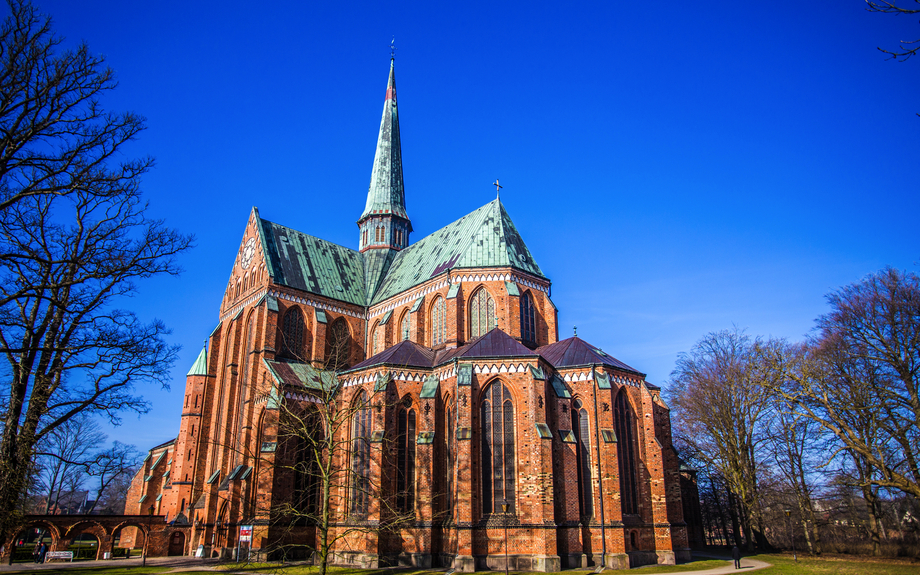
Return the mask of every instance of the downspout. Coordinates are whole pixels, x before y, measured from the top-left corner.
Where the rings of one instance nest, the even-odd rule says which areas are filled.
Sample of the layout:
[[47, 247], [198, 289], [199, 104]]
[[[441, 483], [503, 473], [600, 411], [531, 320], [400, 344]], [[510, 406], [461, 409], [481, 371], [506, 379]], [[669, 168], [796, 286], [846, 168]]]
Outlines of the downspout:
[[606, 544], [604, 496], [602, 475], [600, 442], [599, 423], [597, 399], [597, 394], [599, 390], [596, 377], [596, 363], [592, 367], [592, 375], [594, 375], [594, 391], [593, 396], [594, 402], [595, 436], [597, 456], [598, 490], [600, 506], [601, 531], [602, 539], [602, 564], [596, 573], [606, 568]]

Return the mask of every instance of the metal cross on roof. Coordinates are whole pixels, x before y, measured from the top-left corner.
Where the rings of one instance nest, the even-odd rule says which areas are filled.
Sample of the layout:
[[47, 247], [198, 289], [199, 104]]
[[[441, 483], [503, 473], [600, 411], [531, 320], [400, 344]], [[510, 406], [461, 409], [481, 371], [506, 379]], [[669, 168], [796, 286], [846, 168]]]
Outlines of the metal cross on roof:
[[390, 46], [391, 52], [391, 59], [395, 59], [395, 53], [396, 49], [395, 44], [395, 36], [393, 36]]
[[576, 338], [577, 336], [577, 326], [573, 326], [573, 334]]
[[497, 180], [491, 185], [495, 185], [496, 186], [497, 198], [500, 196], [500, 190], [503, 186], [502, 187], [499, 183], [499, 179], [495, 179]]

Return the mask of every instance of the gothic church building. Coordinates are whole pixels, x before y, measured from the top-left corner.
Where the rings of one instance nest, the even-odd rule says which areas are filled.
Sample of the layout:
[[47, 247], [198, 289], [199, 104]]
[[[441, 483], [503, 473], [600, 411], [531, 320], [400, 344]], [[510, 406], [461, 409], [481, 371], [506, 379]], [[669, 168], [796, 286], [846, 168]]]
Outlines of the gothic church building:
[[394, 68], [392, 61], [366, 205], [358, 220], [358, 250], [339, 246], [262, 218], [252, 209], [220, 308], [219, 323], [187, 376], [183, 410], [176, 438], [151, 450], [130, 489], [125, 514], [154, 514], [187, 526], [186, 554], [203, 545], [208, 555], [238, 548], [241, 526], [252, 525], [252, 551], [311, 549], [318, 545], [316, 521], [294, 520], [296, 510], [322, 507], [316, 476], [295, 472], [319, 465], [296, 467], [298, 439], [285, 432], [285, 418], [333, 400], [350, 419], [328, 431], [340, 445], [333, 462], [347, 479], [329, 482], [334, 562], [367, 566], [407, 564], [472, 571], [505, 568], [540, 571], [606, 564], [615, 568], [689, 560], [688, 531], [681, 491], [681, 464], [672, 446], [669, 410], [644, 374], [578, 337], [559, 340], [557, 310], [550, 296], [550, 284], [498, 198], [413, 244], [404, 193]]

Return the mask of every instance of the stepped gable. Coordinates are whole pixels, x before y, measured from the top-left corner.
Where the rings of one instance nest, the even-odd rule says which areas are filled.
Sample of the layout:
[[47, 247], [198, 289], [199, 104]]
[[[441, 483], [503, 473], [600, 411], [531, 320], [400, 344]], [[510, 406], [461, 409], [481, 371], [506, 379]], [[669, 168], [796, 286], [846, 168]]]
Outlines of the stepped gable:
[[260, 218], [259, 229], [267, 267], [270, 275], [275, 283], [329, 298], [357, 305], [365, 306], [366, 298], [363, 256], [359, 252]]
[[519, 234], [501, 202], [496, 199], [426, 237], [398, 253], [371, 304], [375, 304], [446, 272], [450, 269], [492, 267], [511, 267], [541, 278], [545, 277]]
[[458, 358], [496, 358], [537, 356], [537, 354], [498, 328], [493, 328], [492, 330], [460, 347], [440, 352], [434, 365], [440, 365]]
[[403, 341], [390, 347], [382, 352], [363, 361], [346, 372], [350, 372], [378, 365], [387, 365], [405, 367], [412, 367], [431, 368], [435, 357], [435, 352], [428, 348], [408, 340]]
[[644, 374], [600, 350], [576, 336], [538, 348], [535, 352], [556, 368], [597, 365], [607, 365], [622, 370], [628, 371], [644, 377]]

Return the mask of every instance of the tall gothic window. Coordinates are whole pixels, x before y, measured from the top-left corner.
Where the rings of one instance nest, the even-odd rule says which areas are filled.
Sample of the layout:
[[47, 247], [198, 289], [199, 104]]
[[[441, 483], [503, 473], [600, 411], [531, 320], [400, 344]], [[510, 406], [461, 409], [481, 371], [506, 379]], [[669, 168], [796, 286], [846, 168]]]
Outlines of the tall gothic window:
[[580, 516], [589, 517], [593, 515], [593, 495], [591, 475], [590, 440], [587, 411], [583, 407], [580, 400], [575, 400], [572, 406], [572, 429], [577, 439], [577, 474], [580, 511]]
[[401, 341], [409, 340], [409, 332], [410, 312], [406, 311], [404, 314], [400, 323], [400, 331]]
[[485, 288], [480, 288], [473, 296], [470, 302], [470, 312], [471, 338], [477, 337], [486, 333], [495, 327], [495, 306], [494, 301], [488, 292]]
[[405, 512], [414, 509], [415, 467], [416, 443], [416, 412], [402, 405], [397, 414], [397, 508]]
[[431, 343], [432, 347], [442, 344], [446, 338], [446, 307], [444, 298], [438, 297], [431, 306]]
[[487, 390], [481, 406], [481, 421], [482, 437], [481, 454], [483, 495], [482, 500], [483, 514], [501, 513], [503, 503], [508, 504], [508, 513], [515, 513], [515, 448], [514, 425], [514, 407], [510, 392], [502, 382], [495, 382]]
[[376, 355], [378, 353], [380, 345], [380, 335], [381, 329], [379, 324], [375, 324], [372, 330], [372, 355]]
[[370, 460], [371, 412], [368, 402], [366, 391], [362, 391], [355, 404], [352, 426], [351, 478], [350, 501], [350, 514], [354, 516], [363, 516], [367, 514], [369, 508], [370, 494]]
[[338, 318], [328, 327], [327, 332], [326, 369], [330, 369], [339, 371], [349, 367], [348, 362], [350, 355], [350, 340], [348, 328], [344, 319]]
[[[316, 444], [302, 437], [295, 437], [292, 442], [295, 450], [293, 467], [294, 475], [294, 489], [292, 505], [297, 511], [315, 517], [318, 506], [320, 490], [320, 469], [315, 450], [311, 448]], [[302, 421], [304, 425], [302, 429], [311, 436], [320, 440], [323, 432], [320, 418], [315, 408], [311, 408], [303, 414]]]
[[525, 292], [520, 299], [520, 311], [521, 333], [522, 340], [525, 344], [536, 345], [536, 340], [535, 311], [533, 300], [529, 292]]
[[283, 319], [282, 326], [282, 350], [281, 355], [287, 357], [297, 359], [303, 359], [304, 335], [304, 324], [303, 315], [298, 307], [293, 307], [288, 310]]
[[453, 414], [453, 407], [451, 402], [446, 409], [445, 416], [446, 441], [445, 482], [446, 503], [445, 507], [449, 513], [449, 517], [453, 519], [454, 485], [454, 462], [455, 428]]
[[614, 404], [614, 422], [617, 439], [622, 514], [638, 514], [638, 480], [637, 457], [635, 430], [635, 416], [627, 399], [625, 390], [621, 390], [616, 397]]

